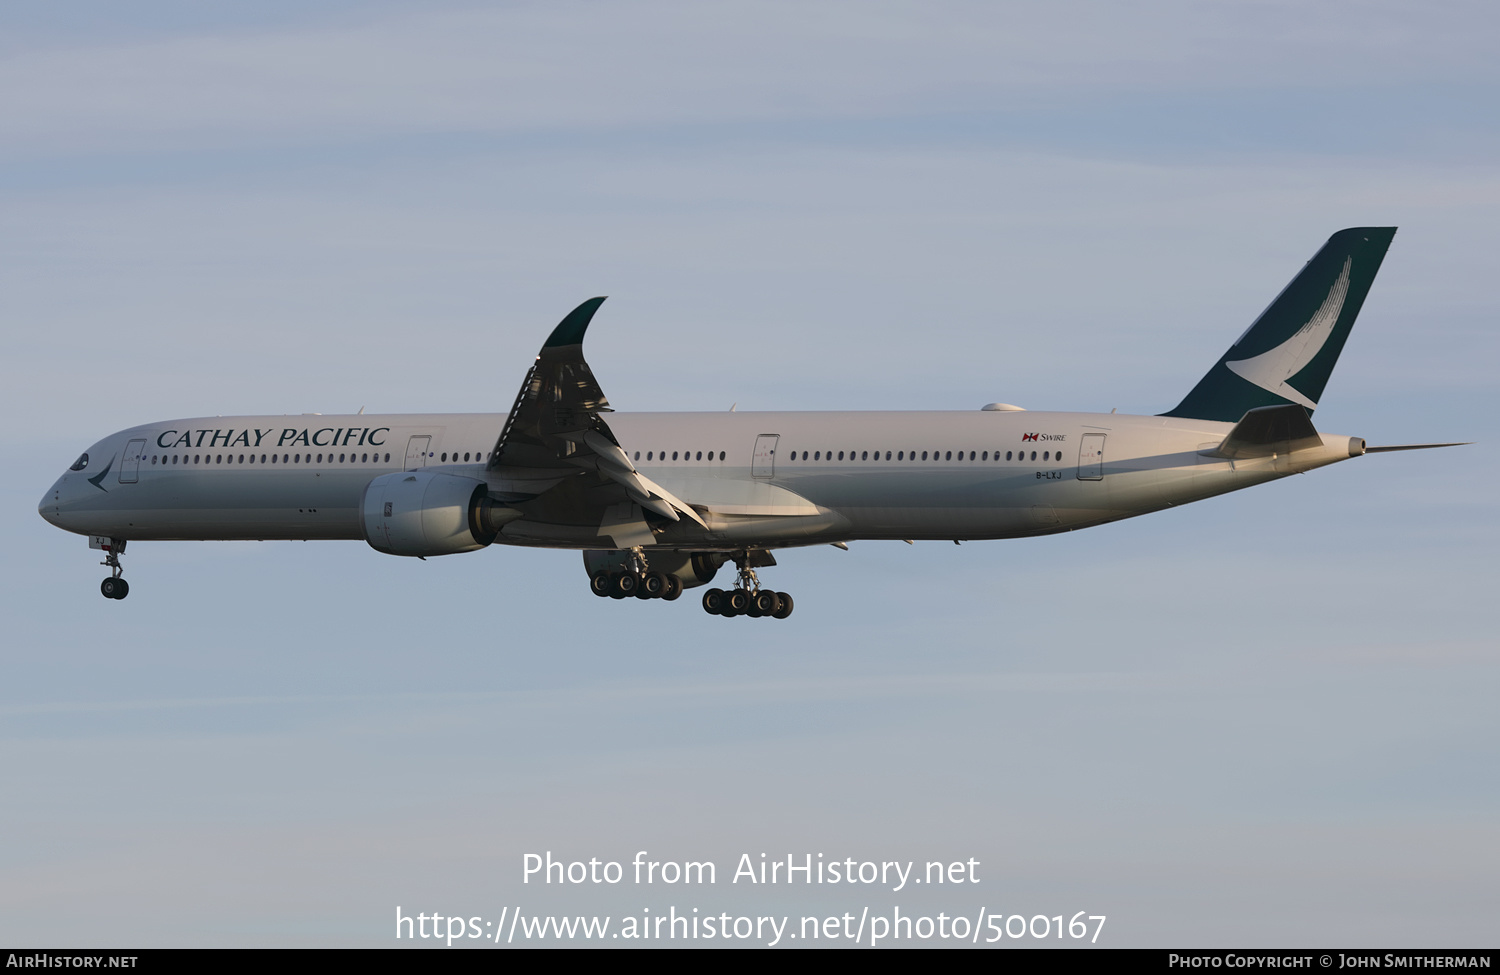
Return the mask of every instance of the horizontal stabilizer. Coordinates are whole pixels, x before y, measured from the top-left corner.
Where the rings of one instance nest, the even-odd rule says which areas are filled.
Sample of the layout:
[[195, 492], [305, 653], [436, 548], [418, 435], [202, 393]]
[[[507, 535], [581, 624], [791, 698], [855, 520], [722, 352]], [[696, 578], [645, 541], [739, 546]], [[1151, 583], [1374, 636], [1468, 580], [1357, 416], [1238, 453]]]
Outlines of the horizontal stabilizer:
[[1225, 439], [1216, 449], [1206, 452], [1210, 455], [1232, 459], [1241, 459], [1291, 453], [1295, 450], [1322, 445], [1322, 440], [1313, 425], [1305, 408], [1297, 404], [1261, 407], [1247, 411]]
[[1467, 445], [1472, 442], [1457, 442], [1451, 443], [1414, 444], [1408, 445], [1366, 446], [1365, 453], [1386, 452], [1437, 448], [1463, 445]]

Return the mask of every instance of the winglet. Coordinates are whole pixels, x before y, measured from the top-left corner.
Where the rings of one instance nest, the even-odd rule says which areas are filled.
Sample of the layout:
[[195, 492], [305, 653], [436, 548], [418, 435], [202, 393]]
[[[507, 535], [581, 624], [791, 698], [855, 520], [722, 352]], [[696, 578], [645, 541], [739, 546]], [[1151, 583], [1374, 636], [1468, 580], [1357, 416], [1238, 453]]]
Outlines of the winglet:
[[544, 344], [543, 348], [554, 348], [572, 345], [581, 345], [586, 331], [594, 315], [607, 296], [601, 296], [586, 300], [571, 312], [558, 324]]

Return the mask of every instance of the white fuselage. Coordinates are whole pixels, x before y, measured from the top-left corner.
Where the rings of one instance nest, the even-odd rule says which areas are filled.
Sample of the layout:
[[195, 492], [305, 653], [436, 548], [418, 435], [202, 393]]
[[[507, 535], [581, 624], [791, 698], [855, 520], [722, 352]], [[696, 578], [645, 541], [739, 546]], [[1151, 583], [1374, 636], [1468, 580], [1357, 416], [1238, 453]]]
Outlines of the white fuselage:
[[[1233, 424], [1178, 418], [1008, 410], [967, 412], [610, 413], [609, 427], [638, 470], [701, 513], [707, 529], [684, 519], [658, 534], [657, 545], [688, 550], [724, 550], [868, 539], [989, 539], [1044, 534], [1096, 525], [1242, 488], [1351, 457], [1350, 438], [1321, 435], [1323, 446], [1236, 462], [1211, 455]], [[507, 418], [502, 414], [402, 415], [208, 417], [154, 423], [120, 431], [89, 448], [87, 466], [63, 473], [38, 506], [44, 519], [71, 532], [122, 539], [362, 539], [360, 501], [372, 478], [421, 467], [486, 480], [495, 496], [516, 498], [525, 516], [504, 526], [497, 542], [586, 549], [618, 547], [598, 527], [551, 516], [543, 491], [561, 480], [522, 482], [485, 468]]]

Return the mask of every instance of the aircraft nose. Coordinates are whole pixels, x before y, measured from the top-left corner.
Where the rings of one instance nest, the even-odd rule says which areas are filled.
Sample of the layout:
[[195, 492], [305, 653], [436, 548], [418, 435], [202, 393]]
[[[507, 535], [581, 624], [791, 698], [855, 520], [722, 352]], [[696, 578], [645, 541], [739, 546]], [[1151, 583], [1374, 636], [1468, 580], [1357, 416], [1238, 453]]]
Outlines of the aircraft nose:
[[41, 499], [38, 505], [38, 512], [43, 519], [54, 525], [59, 525], [63, 479], [59, 478]]

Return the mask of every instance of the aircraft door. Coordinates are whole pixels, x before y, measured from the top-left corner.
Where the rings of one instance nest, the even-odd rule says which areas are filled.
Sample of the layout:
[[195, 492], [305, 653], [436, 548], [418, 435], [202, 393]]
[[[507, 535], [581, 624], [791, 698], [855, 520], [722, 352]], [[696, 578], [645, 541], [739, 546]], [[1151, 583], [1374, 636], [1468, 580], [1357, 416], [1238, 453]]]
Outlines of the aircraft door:
[[1102, 480], [1103, 472], [1103, 454], [1106, 435], [1097, 433], [1082, 434], [1078, 465], [1077, 478], [1081, 480]]
[[122, 460], [118, 479], [120, 483], [136, 483], [138, 479], [138, 472], [140, 463], [143, 457], [146, 441], [142, 439], [130, 441], [125, 449]]
[[413, 470], [427, 465], [428, 461], [427, 455], [431, 436], [413, 436], [409, 439], [404, 466], [404, 470]]
[[779, 435], [760, 435], [756, 438], [752, 466], [752, 476], [759, 478], [770, 478], [774, 476], [774, 458]]

